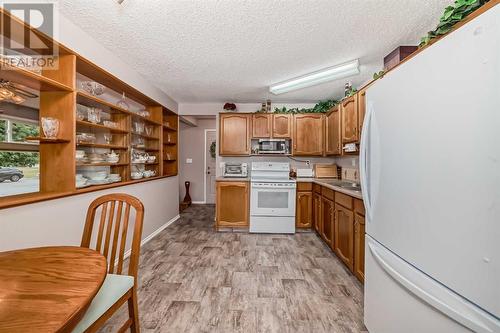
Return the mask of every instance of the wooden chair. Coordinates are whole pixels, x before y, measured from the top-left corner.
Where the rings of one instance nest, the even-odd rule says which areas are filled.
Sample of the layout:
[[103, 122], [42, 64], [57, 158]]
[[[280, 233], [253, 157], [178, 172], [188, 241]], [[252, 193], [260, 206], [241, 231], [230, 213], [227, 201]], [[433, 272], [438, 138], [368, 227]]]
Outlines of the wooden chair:
[[[106, 257], [108, 264], [108, 273], [101, 288], [82, 319], [74, 329], [73, 333], [84, 332], [88, 333], [97, 331], [124, 303], [128, 301], [128, 309], [129, 319], [120, 327], [119, 332], [125, 332], [129, 327], [131, 332], [140, 333], [138, 316], [137, 295], [137, 276], [144, 211], [143, 203], [135, 197], [125, 194], [109, 194], [98, 198], [91, 203], [88, 210], [81, 243], [82, 247], [90, 248], [96, 213], [100, 211], [97, 237], [95, 249]], [[122, 273], [127, 234], [128, 233], [131, 208], [135, 209], [135, 220], [132, 239], [130, 259], [127, 273]]]

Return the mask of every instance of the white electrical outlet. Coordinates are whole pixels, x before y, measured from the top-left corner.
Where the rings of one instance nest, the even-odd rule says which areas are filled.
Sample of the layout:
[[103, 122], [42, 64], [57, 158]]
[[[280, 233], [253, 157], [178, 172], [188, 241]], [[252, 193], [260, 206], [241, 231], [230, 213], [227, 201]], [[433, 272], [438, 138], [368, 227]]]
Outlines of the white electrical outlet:
[[187, 164], [192, 164], [193, 163], [193, 159], [191, 158], [187, 158], [186, 161]]
[[305, 160], [306, 165], [309, 166], [310, 166], [311, 161], [309, 160]]

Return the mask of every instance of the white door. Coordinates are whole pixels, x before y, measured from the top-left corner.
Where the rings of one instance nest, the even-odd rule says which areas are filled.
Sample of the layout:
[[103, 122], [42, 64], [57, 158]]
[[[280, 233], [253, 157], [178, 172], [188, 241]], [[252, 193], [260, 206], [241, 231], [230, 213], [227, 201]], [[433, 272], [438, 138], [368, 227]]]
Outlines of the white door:
[[500, 6], [496, 6], [392, 71], [366, 91], [367, 113], [364, 126], [360, 159], [364, 200], [367, 210], [367, 234], [407, 262], [460, 295], [498, 318], [500, 317], [500, 144]]
[[205, 196], [205, 200], [207, 204], [215, 204], [215, 192], [216, 170], [216, 161], [215, 157], [216, 156], [212, 157], [212, 152], [215, 152], [213, 146], [216, 142], [216, 130], [206, 130], [205, 133]]

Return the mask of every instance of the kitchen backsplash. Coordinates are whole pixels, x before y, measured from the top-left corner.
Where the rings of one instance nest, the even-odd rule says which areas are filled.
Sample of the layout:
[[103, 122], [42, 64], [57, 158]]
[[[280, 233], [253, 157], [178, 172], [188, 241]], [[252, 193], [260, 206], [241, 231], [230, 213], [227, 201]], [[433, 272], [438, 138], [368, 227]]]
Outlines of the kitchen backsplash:
[[227, 157], [217, 156], [217, 164], [220, 168], [217, 168], [217, 176], [222, 176], [222, 171], [220, 164], [224, 162], [237, 162], [248, 163], [250, 168], [250, 163], [259, 161], [286, 162], [290, 163], [291, 167], [295, 169], [298, 168], [308, 168], [306, 161], [310, 161], [309, 167], [312, 168], [315, 163], [334, 163], [343, 168], [341, 177], [354, 181], [359, 181], [358, 160], [358, 156], [338, 157], [288, 157], [274, 156], [264, 157], [260, 156], [238, 157]]

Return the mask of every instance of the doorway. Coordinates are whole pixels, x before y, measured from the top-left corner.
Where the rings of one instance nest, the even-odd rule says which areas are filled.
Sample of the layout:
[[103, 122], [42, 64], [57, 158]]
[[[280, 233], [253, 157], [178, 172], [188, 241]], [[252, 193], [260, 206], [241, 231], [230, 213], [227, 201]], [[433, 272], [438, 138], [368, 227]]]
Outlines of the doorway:
[[205, 129], [205, 166], [204, 171], [205, 175], [204, 180], [205, 202], [207, 204], [214, 204], [215, 202], [216, 188], [215, 190], [216, 178], [216, 160], [215, 156], [216, 154], [216, 129]]

